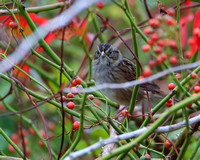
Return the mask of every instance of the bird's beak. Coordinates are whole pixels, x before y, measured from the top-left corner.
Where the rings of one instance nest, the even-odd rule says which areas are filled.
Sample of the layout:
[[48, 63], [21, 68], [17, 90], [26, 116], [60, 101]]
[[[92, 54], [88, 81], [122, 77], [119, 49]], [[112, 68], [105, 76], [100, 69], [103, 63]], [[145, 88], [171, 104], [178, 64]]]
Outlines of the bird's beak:
[[105, 57], [105, 52], [103, 50], [101, 53], [101, 57]]

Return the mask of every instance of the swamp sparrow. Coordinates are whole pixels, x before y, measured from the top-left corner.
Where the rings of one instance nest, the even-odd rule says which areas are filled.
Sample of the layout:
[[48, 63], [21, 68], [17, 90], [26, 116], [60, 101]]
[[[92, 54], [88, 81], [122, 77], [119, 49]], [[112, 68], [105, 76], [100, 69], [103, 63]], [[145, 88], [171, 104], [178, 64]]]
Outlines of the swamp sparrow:
[[[95, 80], [96, 84], [111, 83], [121, 83], [134, 80], [136, 79], [136, 67], [133, 61], [123, 56], [117, 48], [108, 43], [101, 43], [98, 47], [93, 59], [93, 63], [92, 67], [93, 71], [93, 79]], [[128, 87], [130, 88], [110, 89], [103, 89], [102, 91], [107, 97], [116, 102], [119, 104], [122, 104], [128, 106], [130, 103], [131, 98], [133, 89], [133, 87]], [[161, 94], [160, 88], [156, 84], [152, 82], [153, 83], [147, 83], [147, 89], [151, 95], [155, 93], [156, 94]], [[146, 94], [145, 89], [145, 84], [141, 84], [139, 88], [139, 89], [137, 97], [137, 102], [145, 98]]]

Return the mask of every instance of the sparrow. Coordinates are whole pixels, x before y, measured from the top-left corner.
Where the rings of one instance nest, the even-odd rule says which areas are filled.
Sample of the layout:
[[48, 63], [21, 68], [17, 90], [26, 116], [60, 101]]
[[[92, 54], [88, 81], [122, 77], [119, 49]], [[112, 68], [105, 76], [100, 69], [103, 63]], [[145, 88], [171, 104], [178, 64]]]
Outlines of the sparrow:
[[[136, 67], [134, 61], [124, 57], [118, 49], [112, 45], [108, 43], [102, 43], [97, 46], [97, 50], [94, 55], [92, 63], [92, 76], [98, 86], [104, 83], [124, 83], [124, 82], [136, 80]], [[121, 105], [126, 105], [127, 107], [130, 103], [131, 98], [133, 89], [133, 87], [127, 87], [129, 88], [109, 89], [104, 89], [102, 90], [103, 94], [113, 101], [114, 101]], [[158, 96], [151, 96], [154, 95], [162, 95], [162, 92], [160, 91], [160, 87], [153, 82], [147, 82], [147, 89], [150, 94], [150, 98], [155, 98]], [[145, 84], [140, 84], [136, 100], [138, 102], [142, 101], [141, 100], [146, 98], [146, 89]]]

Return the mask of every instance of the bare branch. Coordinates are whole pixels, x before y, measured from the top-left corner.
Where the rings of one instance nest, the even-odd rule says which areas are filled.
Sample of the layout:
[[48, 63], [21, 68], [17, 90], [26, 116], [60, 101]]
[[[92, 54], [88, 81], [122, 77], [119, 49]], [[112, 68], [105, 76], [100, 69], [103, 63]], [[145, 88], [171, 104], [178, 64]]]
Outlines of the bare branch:
[[[160, 78], [171, 73], [172, 73], [183, 70], [190, 69], [194, 68], [199, 67], [199, 71], [200, 69], [200, 61], [198, 61], [193, 63], [192, 63], [175, 67], [171, 68], [168, 69], [161, 72], [155, 74], [142, 80], [137, 80], [129, 81], [122, 83], [105, 83], [98, 85], [94, 86], [96, 87], [84, 88], [78, 88], [77, 87], [76, 92], [81, 93], [88, 93], [93, 92], [98, 90], [107, 89], [113, 89], [126, 88], [134, 86], [143, 84], [148, 82], [152, 82], [152, 81]], [[66, 88], [65, 87], [64, 92], [71, 92], [71, 90], [70, 88]]]
[[[127, 139], [134, 138], [138, 136], [147, 131], [149, 127], [144, 127], [135, 131], [119, 135], [120, 136], [117, 136], [103, 140], [100, 140], [99, 142], [92, 145], [86, 148], [79, 151], [73, 152], [70, 153], [69, 156], [65, 157], [65, 159], [63, 160], [71, 160], [79, 157], [89, 153], [99, 148], [108, 144], [115, 143], [122, 140]], [[163, 133], [169, 132], [185, 127], [186, 122], [184, 121], [173, 125], [158, 127], [156, 130], [156, 132]], [[198, 122], [200, 122], [200, 115], [199, 115], [195, 117], [190, 119], [189, 122], [190, 125], [194, 124]]]

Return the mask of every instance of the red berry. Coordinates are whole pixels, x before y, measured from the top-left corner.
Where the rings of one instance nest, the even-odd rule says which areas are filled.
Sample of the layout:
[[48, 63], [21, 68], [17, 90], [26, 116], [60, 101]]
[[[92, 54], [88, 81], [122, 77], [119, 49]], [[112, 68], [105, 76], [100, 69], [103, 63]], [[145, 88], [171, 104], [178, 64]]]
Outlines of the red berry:
[[48, 128], [52, 131], [54, 131], [56, 127], [55, 123], [53, 122], [49, 122], [48, 124]]
[[196, 96], [196, 93], [193, 93], [192, 96]]
[[21, 137], [23, 135], [24, 138], [26, 135], [26, 130], [24, 129], [21, 130], [23, 131], [19, 130], [18, 131], [18, 136]]
[[96, 105], [99, 106], [101, 105], [101, 101], [97, 99], [95, 102]]
[[175, 14], [175, 10], [171, 8], [167, 10], [167, 14], [171, 16], [174, 16]]
[[45, 146], [42, 140], [39, 140], [38, 143], [40, 146], [40, 147], [44, 148]]
[[29, 134], [34, 135], [35, 135], [35, 132], [33, 128], [29, 128], [28, 130]]
[[149, 67], [152, 68], [155, 66], [155, 61], [154, 60], [150, 60], [148, 64]]
[[170, 99], [166, 102], [168, 103], [172, 103], [172, 100]]
[[171, 107], [172, 105], [172, 103], [165, 102], [167, 103], [164, 104], [168, 107]]
[[176, 78], [179, 80], [181, 80], [181, 74], [180, 73], [176, 73]]
[[172, 145], [168, 139], [166, 142], [165, 140], [165, 147], [167, 148], [171, 148]]
[[196, 86], [195, 85], [194, 90], [195, 93], [199, 93], [200, 91], [200, 86]]
[[156, 65], [158, 66], [162, 64], [163, 60], [164, 59], [160, 56], [156, 57]]
[[75, 106], [74, 102], [68, 102], [67, 105], [68, 108], [72, 110]]
[[190, 108], [192, 107], [192, 104], [188, 104], [187, 107]]
[[170, 17], [169, 16], [166, 20], [166, 24], [170, 26], [172, 26], [176, 25], [176, 20], [174, 18]]
[[95, 99], [94, 98], [94, 96], [90, 94], [89, 96], [88, 94], [88, 98], [91, 100]]
[[144, 76], [139, 76], [138, 79], [140, 81], [144, 80]]
[[150, 40], [147, 41], [147, 43], [151, 46], [153, 46], [155, 43], [155, 41], [154, 41], [150, 39]]
[[78, 85], [82, 84], [81, 83], [81, 79], [80, 78], [76, 78], [75, 80]]
[[185, 5], [190, 5], [191, 4], [191, 0], [186, 0], [185, 3]]
[[96, 3], [97, 8], [101, 9], [104, 8], [105, 4], [103, 1], [100, 1]]
[[162, 48], [159, 46], [157, 46], [154, 51], [156, 52], [154, 53], [161, 54], [162, 52]]
[[150, 38], [152, 41], [157, 41], [159, 37], [158, 34], [155, 33], [151, 35]]
[[71, 87], [71, 92], [72, 94], [77, 95], [78, 93], [77, 88], [75, 87]]
[[41, 136], [41, 137], [45, 138], [45, 134], [44, 130], [40, 130], [39, 132]]
[[8, 148], [9, 152], [11, 153], [15, 153], [15, 150], [9, 143]]
[[195, 44], [195, 42], [193, 38], [189, 38], [191, 39], [188, 39], [188, 44], [191, 46]]
[[145, 28], [143, 31], [145, 35], [149, 35], [153, 33], [154, 31], [152, 28], [148, 27], [149, 28]]
[[128, 110], [124, 109], [124, 111], [123, 109], [121, 113], [122, 115], [122, 116], [126, 117], [126, 116], [130, 115], [129, 114]]
[[23, 142], [25, 146], [26, 145], [28, 144], [28, 140], [25, 136], [24, 138], [24, 142], [21, 140], [21, 145], [23, 145]]
[[67, 96], [67, 98], [73, 98], [74, 96], [74, 94], [70, 93], [68, 93]]
[[145, 70], [144, 68], [143, 75], [144, 77], [148, 77], [152, 75], [152, 72], [150, 68], [146, 68]]
[[11, 140], [16, 144], [17, 144], [19, 136], [18, 138], [18, 135], [15, 133], [14, 132], [11, 136]]
[[175, 88], [175, 84], [174, 83], [170, 83], [168, 86], [169, 91], [170, 90], [173, 90]]
[[[66, 98], [63, 94], [62, 98], [62, 102], [65, 102], [66, 100]], [[61, 102], [61, 97], [59, 101]]]
[[146, 154], [144, 155], [145, 159], [146, 160], [150, 160], [151, 158], [152, 157], [148, 154]]
[[169, 42], [169, 46], [173, 49], [177, 49], [177, 44], [175, 40], [170, 40]]
[[73, 79], [72, 82], [73, 85], [75, 86], [79, 85], [77, 84], [75, 79]]
[[199, 28], [195, 28], [193, 31], [193, 35], [197, 37], [198, 39], [200, 36], [200, 29]]
[[167, 60], [167, 55], [164, 53], [163, 53], [160, 55], [163, 60], [163, 61]]
[[27, 147], [26, 150], [26, 157], [29, 157], [31, 153], [31, 149]]
[[17, 22], [13, 21], [10, 21], [9, 23], [9, 27], [13, 29], [19, 28], [18, 27], [18, 26]]
[[157, 43], [157, 45], [161, 47], [165, 46], [165, 44], [163, 40], [158, 40]]
[[144, 52], [148, 52], [151, 48], [151, 46], [149, 45], [143, 45], [142, 48], [143, 53]]
[[153, 28], [158, 28], [160, 24], [159, 20], [157, 18], [153, 18], [149, 20], [149, 25]]
[[79, 128], [80, 124], [80, 122], [76, 121], [73, 123], [73, 129], [75, 129], [75, 130]]
[[187, 59], [191, 59], [192, 57], [192, 52], [191, 51], [187, 51], [184, 53], [184, 57]]
[[191, 76], [192, 79], [196, 79], [197, 78], [197, 74], [196, 73], [192, 73]]
[[170, 59], [170, 63], [171, 65], [175, 65], [178, 61], [176, 57], [175, 56], [171, 56]]

